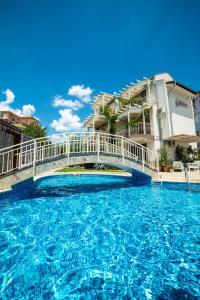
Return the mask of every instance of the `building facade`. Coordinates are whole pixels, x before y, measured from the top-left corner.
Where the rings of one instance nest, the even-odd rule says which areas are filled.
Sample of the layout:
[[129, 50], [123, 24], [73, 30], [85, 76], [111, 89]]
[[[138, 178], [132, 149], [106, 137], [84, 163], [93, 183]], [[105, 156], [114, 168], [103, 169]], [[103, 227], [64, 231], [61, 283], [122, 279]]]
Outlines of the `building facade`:
[[115, 134], [122, 135], [131, 139], [139, 143], [156, 152], [163, 146], [167, 146], [169, 150], [169, 156], [171, 160], [175, 160], [175, 149], [177, 145], [187, 147], [191, 145], [196, 148], [196, 143], [199, 139], [196, 135], [194, 115], [194, 110], [192, 101], [192, 97], [196, 96], [196, 92], [182, 84], [174, 80], [170, 74], [166, 73], [162, 73], [149, 78], [144, 79], [128, 86], [118, 93], [114, 95], [103, 93], [97, 95], [93, 104], [94, 114], [89, 116], [84, 123], [85, 130], [103, 131], [108, 132], [110, 131], [105, 111], [115, 114]]
[[38, 119], [32, 116], [19, 116], [16, 114], [10, 111], [0, 111], [0, 118], [5, 120], [18, 127], [23, 127], [30, 124], [34, 123], [38, 123]]
[[[198, 93], [193, 99], [193, 103], [195, 118], [195, 120], [196, 134], [199, 138], [200, 136], [200, 92], [198, 92]], [[198, 148], [200, 148], [200, 142], [197, 143]]]
[[[9, 153], [5, 156], [3, 157], [1, 154], [1, 149], [16, 145], [20, 143], [25, 142], [31, 140], [31, 138], [23, 133], [22, 130], [9, 122], [7, 120], [0, 118], [0, 174], [1, 172], [6, 170], [1, 170], [6, 166], [8, 167], [12, 165], [14, 168], [17, 163], [17, 159], [18, 159], [17, 155], [15, 152]], [[4, 164], [3, 162], [4, 159]], [[6, 159], [6, 164], [5, 162]]]

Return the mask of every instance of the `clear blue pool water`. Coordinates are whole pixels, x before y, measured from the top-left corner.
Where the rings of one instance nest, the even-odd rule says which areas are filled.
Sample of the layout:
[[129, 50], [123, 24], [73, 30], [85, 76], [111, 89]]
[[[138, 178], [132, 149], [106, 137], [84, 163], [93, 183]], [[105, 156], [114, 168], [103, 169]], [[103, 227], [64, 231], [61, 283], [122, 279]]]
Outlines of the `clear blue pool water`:
[[131, 178], [109, 176], [83, 175], [79, 177], [65, 175], [50, 177], [34, 182], [27, 182], [15, 187], [12, 193], [2, 194], [0, 200], [0, 299], [134, 299], [200, 299], [200, 188], [193, 186], [193, 192], [189, 192], [186, 185], [180, 184], [175, 184], [136, 186]]

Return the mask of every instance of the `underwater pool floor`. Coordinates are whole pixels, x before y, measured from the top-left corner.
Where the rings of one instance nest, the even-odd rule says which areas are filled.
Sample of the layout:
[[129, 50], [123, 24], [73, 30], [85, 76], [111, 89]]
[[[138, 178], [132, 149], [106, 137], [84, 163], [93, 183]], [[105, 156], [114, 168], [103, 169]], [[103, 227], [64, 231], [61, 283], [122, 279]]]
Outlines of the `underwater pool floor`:
[[83, 175], [79, 176], [64, 175], [44, 178], [33, 183], [28, 181], [15, 187], [13, 191], [0, 195], [0, 299], [134, 299], [200, 299], [200, 191], [189, 192], [185, 185], [179, 184], [172, 184], [135, 186], [132, 178], [115, 176]]

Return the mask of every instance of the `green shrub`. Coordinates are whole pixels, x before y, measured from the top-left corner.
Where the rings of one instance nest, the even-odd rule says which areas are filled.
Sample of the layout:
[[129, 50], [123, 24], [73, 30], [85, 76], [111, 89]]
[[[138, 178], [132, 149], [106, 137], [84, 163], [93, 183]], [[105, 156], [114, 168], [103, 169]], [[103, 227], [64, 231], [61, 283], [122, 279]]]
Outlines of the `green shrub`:
[[163, 167], [167, 165], [168, 163], [168, 148], [164, 146], [162, 146], [159, 151], [160, 157], [160, 166]]

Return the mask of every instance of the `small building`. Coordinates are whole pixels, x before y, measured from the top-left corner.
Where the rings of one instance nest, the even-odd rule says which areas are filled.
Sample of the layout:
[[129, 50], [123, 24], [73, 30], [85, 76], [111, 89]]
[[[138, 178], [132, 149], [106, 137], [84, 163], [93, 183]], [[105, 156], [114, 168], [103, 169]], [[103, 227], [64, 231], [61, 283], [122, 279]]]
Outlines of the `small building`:
[[38, 123], [38, 119], [32, 116], [19, 116], [16, 114], [10, 111], [0, 111], [0, 118], [6, 120], [14, 125], [19, 127], [23, 127], [30, 124], [34, 123]]
[[[13, 166], [14, 168], [17, 163], [17, 153], [14, 151], [9, 152], [9, 148], [6, 155], [1, 155], [1, 149], [16, 145], [22, 142], [26, 142], [32, 139], [28, 136], [23, 134], [22, 130], [9, 122], [7, 120], [0, 118], [0, 174], [1, 174], [3, 170], [2, 171], [3, 164], [5, 168], [6, 165], [9, 170], [9, 166]], [[7, 164], [5, 164], [5, 159], [7, 162]], [[2, 162], [4, 159], [4, 165]]]
[[192, 101], [192, 97], [196, 96], [197, 92], [175, 80], [169, 73], [161, 73], [148, 78], [144, 78], [123, 88], [123, 90], [116, 94], [101, 93], [97, 95], [93, 105], [94, 113], [87, 118], [84, 124], [86, 130], [102, 131], [109, 132], [108, 122], [104, 113], [105, 107], [109, 107], [116, 116], [116, 134], [124, 136], [137, 142], [156, 152], [163, 146], [167, 146], [169, 150], [169, 160], [175, 160], [175, 149], [177, 145], [187, 147], [191, 145], [196, 148], [196, 142], [200, 141], [200, 138], [196, 136], [193, 105]]

